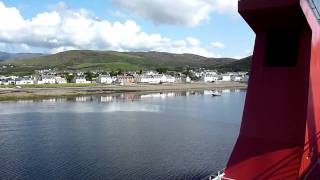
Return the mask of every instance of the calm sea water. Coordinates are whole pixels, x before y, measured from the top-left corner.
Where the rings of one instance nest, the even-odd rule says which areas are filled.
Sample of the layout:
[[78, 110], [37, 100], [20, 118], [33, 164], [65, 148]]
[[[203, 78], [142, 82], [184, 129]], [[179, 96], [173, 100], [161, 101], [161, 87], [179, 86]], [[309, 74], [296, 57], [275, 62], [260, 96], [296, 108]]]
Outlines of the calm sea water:
[[201, 92], [158, 93], [150, 94], [121, 94], [110, 96], [95, 96], [60, 99], [50, 99], [39, 101], [0, 102], [0, 179], [136, 179], [202, 179], [215, 172], [224, 168], [237, 137], [239, 130], [245, 96], [245, 92], [224, 90], [222, 97], [212, 97], [209, 91]]

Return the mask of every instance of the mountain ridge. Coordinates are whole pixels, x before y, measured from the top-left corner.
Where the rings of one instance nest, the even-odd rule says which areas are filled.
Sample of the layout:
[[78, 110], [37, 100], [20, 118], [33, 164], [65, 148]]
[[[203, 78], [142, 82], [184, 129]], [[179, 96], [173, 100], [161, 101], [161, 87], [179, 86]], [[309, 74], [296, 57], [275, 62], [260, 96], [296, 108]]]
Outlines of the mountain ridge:
[[[76, 50], [57, 53], [57, 54], [44, 55], [28, 58], [2, 62], [2, 64], [9, 63], [15, 65], [15, 68], [11, 69], [10, 72], [19, 71], [33, 71], [39, 69], [50, 68], [54, 68], [65, 71], [72, 70], [76, 70], [87, 71], [91, 70], [112, 71], [120, 69], [126, 71], [146, 70], [164, 67], [173, 70], [180, 70], [186, 67], [195, 68], [200, 68], [224, 70], [225, 68], [233, 65], [234, 64], [238, 64], [239, 60], [230, 58], [209, 58], [197, 55], [189, 54], [178, 54], [163, 52], [128, 52], [106, 51]], [[237, 70], [246, 70], [247, 66], [241, 66], [241, 68]], [[246, 58], [243, 63], [248, 64]]]
[[19, 59], [33, 58], [34, 57], [42, 56], [45, 54], [37, 53], [11, 53], [0, 51], [0, 61], [16, 60]]

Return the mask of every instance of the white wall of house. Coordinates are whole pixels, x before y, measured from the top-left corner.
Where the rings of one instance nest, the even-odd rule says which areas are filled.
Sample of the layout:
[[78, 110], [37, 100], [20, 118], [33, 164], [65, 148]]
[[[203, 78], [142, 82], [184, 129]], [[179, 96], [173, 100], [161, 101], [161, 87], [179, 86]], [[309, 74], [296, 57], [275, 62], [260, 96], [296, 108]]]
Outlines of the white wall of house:
[[74, 83], [79, 84], [90, 84], [91, 82], [92, 81], [88, 81], [84, 78], [78, 78], [80, 77], [76, 78], [73, 80]]
[[55, 78], [56, 84], [67, 84], [67, 80], [65, 78], [59, 77], [57, 77]]
[[15, 85], [16, 83], [16, 81], [12, 79], [10, 79], [9, 81], [8, 79], [8, 84], [11, 85]]
[[17, 85], [23, 85], [34, 84], [34, 81], [31, 79], [22, 79], [20, 80], [16, 80], [15, 83]]
[[167, 76], [163, 75], [161, 75], [160, 79], [160, 83], [167, 83]]
[[222, 81], [227, 82], [231, 81], [231, 76], [229, 75], [223, 75], [222, 77]]
[[191, 83], [191, 78], [188, 76], [184, 78], [181, 80], [185, 83]]
[[176, 81], [175, 77], [171, 76], [167, 76], [167, 80], [166, 83], [175, 83]]
[[164, 75], [157, 74], [159, 75], [141, 75], [137, 77], [136, 78], [138, 83], [156, 84], [165, 83], [174, 83], [176, 81], [174, 77], [166, 75], [162, 74]]
[[205, 73], [206, 75], [210, 75], [214, 76], [218, 75], [216, 71], [206, 71]]
[[43, 77], [45, 78], [41, 78], [37, 80], [36, 79], [36, 84], [56, 84], [56, 79], [52, 77]]
[[206, 74], [208, 75], [203, 75], [202, 77], [202, 81], [208, 83], [209, 82], [213, 82], [218, 81], [218, 77], [216, 76], [210, 75]]
[[161, 82], [161, 77], [163, 76], [155, 75], [143, 75], [139, 78], [138, 82], [141, 83], [156, 84], [160, 84]]
[[106, 84], [112, 84], [113, 83], [113, 79], [109, 76], [106, 76], [100, 75], [96, 80], [97, 83]]
[[243, 80], [243, 77], [241, 76], [235, 76], [233, 79], [234, 81], [239, 82]]

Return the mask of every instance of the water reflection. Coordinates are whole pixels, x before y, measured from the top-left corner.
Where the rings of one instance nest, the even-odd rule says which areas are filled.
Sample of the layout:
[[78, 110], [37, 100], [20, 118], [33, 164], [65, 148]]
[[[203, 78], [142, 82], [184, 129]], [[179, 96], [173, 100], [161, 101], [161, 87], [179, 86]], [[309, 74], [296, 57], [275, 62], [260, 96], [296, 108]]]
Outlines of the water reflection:
[[[143, 102], [152, 101], [164, 101], [168, 99], [172, 99], [174, 97], [203, 96], [207, 96], [211, 95], [214, 91], [208, 90], [203, 90], [201, 91], [193, 91], [171, 92], [147, 93], [123, 93], [104, 95], [81, 96], [73, 97], [65, 97], [51, 98], [39, 100], [22, 100], [14, 102], [6, 102], [6, 110], [1, 112], [0, 114], [16, 114], [36, 112], [44, 113], [49, 112], [66, 112], [83, 113], [106, 112], [159, 112], [160, 110], [157, 105], [147, 105]], [[217, 91], [221, 93], [240, 92], [242, 90], [231, 90], [223, 90]], [[92, 105], [94, 102], [94, 104], [98, 103], [94, 109]], [[32, 106], [26, 106], [23, 104], [32, 104]], [[220, 103], [225, 103], [222, 99]], [[108, 106], [104, 106], [103, 104], [108, 104]], [[72, 102], [72, 105], [67, 104]]]
[[153, 105], [152, 106], [148, 105], [132, 103], [124, 104], [117, 103], [113, 103], [106, 107], [102, 112], [160, 112], [160, 110], [159, 106]]
[[44, 99], [40, 100], [20, 100], [16, 102], [21, 103], [29, 103], [38, 102], [49, 103], [70, 102], [95, 102], [106, 103], [124, 101], [135, 101], [149, 99], [165, 99], [178, 96], [183, 96], [204, 95], [211, 95], [215, 92], [223, 93], [227, 93], [240, 92], [244, 90], [238, 89], [223, 89], [221, 90], [213, 90], [191, 91], [180, 91], [170, 92], [148, 93], [122, 93], [106, 95], [100, 95], [84, 96], [70, 97], [66, 97], [60, 98], [62, 97]]

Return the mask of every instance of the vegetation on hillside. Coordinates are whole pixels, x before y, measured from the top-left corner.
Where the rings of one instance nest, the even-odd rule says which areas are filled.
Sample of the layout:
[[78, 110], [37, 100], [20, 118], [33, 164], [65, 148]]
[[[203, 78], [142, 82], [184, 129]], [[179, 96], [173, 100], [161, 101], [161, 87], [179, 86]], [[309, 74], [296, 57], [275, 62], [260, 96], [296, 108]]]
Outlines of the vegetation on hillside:
[[252, 60], [252, 56], [250, 56], [243, 59], [233, 62], [216, 67], [217, 70], [221, 72], [249, 72], [251, 67]]
[[34, 70], [45, 69], [55, 69], [59, 71], [81, 71], [86, 72], [95, 70], [102, 72], [106, 71], [118, 74], [122, 74], [122, 72], [127, 71], [156, 70], [161, 73], [164, 73], [168, 71], [176, 71], [183, 72], [186, 67], [195, 68], [218, 69], [221, 71], [244, 71], [249, 69], [250, 65], [250, 58], [245, 59], [238, 61], [236, 59], [226, 58], [210, 58], [189, 54], [175, 54], [159, 52], [126, 52], [102, 51], [76, 50], [78, 51], [68, 51], [56, 54], [36, 57], [28, 59], [2, 62], [1, 64], [10, 64], [14, 65], [14, 68], [1, 69], [0, 74], [30, 75], [34, 73]]

